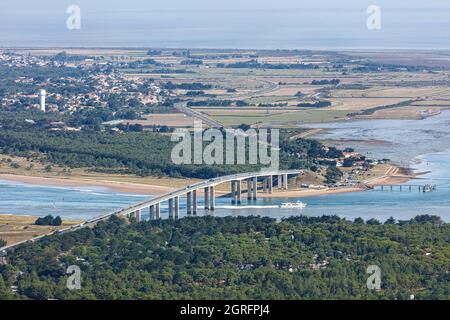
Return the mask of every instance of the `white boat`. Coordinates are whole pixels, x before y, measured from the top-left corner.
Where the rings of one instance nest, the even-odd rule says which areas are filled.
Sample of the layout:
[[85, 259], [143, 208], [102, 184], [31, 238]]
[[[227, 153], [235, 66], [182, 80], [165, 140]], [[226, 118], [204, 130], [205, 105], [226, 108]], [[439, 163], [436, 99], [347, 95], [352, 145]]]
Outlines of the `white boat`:
[[437, 187], [430, 185], [428, 185], [428, 184], [423, 187], [423, 192], [431, 192], [437, 189], [435, 188]]
[[306, 207], [307, 205], [307, 204], [300, 201], [295, 202], [297, 203], [292, 203], [290, 202], [286, 203], [282, 203], [280, 206], [280, 208], [293, 209], [297, 208], [298, 209], [302, 209]]

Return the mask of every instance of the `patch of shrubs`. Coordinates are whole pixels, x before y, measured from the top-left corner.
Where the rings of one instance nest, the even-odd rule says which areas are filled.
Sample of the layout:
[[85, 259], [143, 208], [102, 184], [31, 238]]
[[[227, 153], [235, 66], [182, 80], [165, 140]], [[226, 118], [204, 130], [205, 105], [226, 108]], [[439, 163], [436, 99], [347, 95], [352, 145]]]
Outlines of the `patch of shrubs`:
[[62, 220], [60, 216], [55, 217], [55, 219], [52, 215], [48, 215], [44, 217], [40, 217], [35, 221], [35, 225], [48, 226], [61, 226], [62, 224]]

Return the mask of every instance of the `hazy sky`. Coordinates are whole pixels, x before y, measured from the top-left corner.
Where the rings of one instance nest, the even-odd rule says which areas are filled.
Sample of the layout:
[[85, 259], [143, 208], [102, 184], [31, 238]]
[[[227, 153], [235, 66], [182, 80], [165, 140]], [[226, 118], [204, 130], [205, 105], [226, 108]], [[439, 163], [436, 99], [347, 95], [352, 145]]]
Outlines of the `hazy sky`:
[[86, 0], [75, 0], [71, 1], [61, 0], [42, 0], [38, 1], [22, 0], [15, 0], [13, 1], [3, 1], [2, 6], [2, 11], [11, 11], [9, 10], [22, 11], [35, 10], [39, 8], [45, 11], [50, 11], [57, 10], [61, 7], [66, 7], [71, 4], [76, 4], [90, 10], [110, 11], [121, 10], [196, 10], [227, 10], [231, 9], [240, 10], [262, 10], [298, 8], [365, 8], [369, 5], [374, 4], [389, 8], [423, 8], [450, 9], [450, 1], [446, 0], [380, 0], [376, 1], [366, 0], [264, 0], [165, 0]]
[[[162, 0], [42, 0], [38, 1], [22, 0], [3, 0], [0, 9], [0, 46], [107, 46], [206, 47], [314, 48], [338, 48], [365, 47], [381, 48], [385, 47], [450, 48], [450, 0], [307, 0]], [[73, 3], [81, 8], [82, 29], [74, 31], [66, 29], [66, 8]], [[377, 4], [381, 8], [382, 30], [371, 31], [366, 28], [367, 6]]]

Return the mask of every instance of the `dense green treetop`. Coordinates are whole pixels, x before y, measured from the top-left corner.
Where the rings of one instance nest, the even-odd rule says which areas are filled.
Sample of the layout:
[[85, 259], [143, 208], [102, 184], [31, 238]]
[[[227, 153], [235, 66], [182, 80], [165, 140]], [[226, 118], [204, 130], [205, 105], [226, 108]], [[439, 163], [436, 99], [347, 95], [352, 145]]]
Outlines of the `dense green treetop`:
[[[425, 216], [399, 223], [368, 224], [363, 221], [351, 222], [335, 216], [312, 217], [298, 216], [280, 222], [266, 217], [231, 217], [219, 218], [208, 216], [174, 221], [133, 222], [129, 224], [116, 216], [92, 228], [85, 228], [71, 233], [47, 237], [41, 241], [23, 245], [9, 254], [9, 265], [0, 267], [0, 298], [11, 298], [2, 286], [1, 277], [6, 286], [18, 285], [18, 294], [13, 298], [52, 299], [409, 299], [412, 293], [418, 299], [449, 299], [450, 225], [444, 224], [436, 217]], [[68, 290], [66, 270], [69, 265], [78, 265], [82, 271], [82, 290]], [[365, 271], [370, 264], [381, 268], [381, 291], [366, 289], [368, 275]]]

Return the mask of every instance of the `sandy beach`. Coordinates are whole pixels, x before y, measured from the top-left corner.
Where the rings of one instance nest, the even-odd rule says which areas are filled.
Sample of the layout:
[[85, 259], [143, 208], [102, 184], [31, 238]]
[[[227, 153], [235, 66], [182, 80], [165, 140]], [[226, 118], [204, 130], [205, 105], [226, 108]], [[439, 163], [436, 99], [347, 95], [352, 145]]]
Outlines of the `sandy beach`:
[[[172, 180], [167, 178], [159, 180], [157, 179], [149, 180], [155, 183], [160, 183], [166, 185], [159, 185], [147, 183], [138, 183], [127, 181], [125, 177], [115, 177], [115, 179], [121, 179], [121, 181], [113, 181], [103, 177], [82, 178], [78, 177], [52, 177], [19, 175], [6, 173], [0, 174], [0, 180], [4, 180], [20, 182], [29, 184], [40, 185], [68, 187], [100, 187], [110, 189], [114, 191], [155, 196], [171, 192], [185, 185], [189, 185], [195, 182], [188, 180], [184, 181], [173, 180], [173, 188], [168, 186]], [[299, 189], [291, 188], [291, 190], [284, 191], [275, 189], [272, 194], [257, 193], [259, 197], [287, 198], [288, 197], [305, 197], [341, 193], [364, 191], [364, 187], [338, 187], [336, 188], [308, 189]], [[405, 183], [417, 177], [411, 174], [408, 170], [395, 166], [390, 166], [386, 172], [381, 176], [375, 177], [363, 182], [369, 186], [375, 186], [397, 184]], [[229, 194], [230, 186], [227, 184], [223, 184], [216, 191], [218, 197]], [[202, 195], [202, 190], [199, 190], [199, 195]]]
[[396, 185], [405, 183], [413, 179], [416, 179], [419, 174], [413, 174], [407, 169], [395, 166], [391, 166], [383, 176], [378, 177], [365, 181], [366, 184], [370, 186], [392, 185]]
[[63, 187], [99, 187], [108, 188], [114, 191], [148, 195], [154, 195], [163, 194], [175, 190], [174, 188], [163, 186], [143, 184], [127, 182], [123, 182], [103, 180], [86, 179], [67, 177], [62, 178], [50, 177], [29, 176], [9, 174], [0, 174], [0, 180], [6, 180], [36, 185], [60, 186]]

